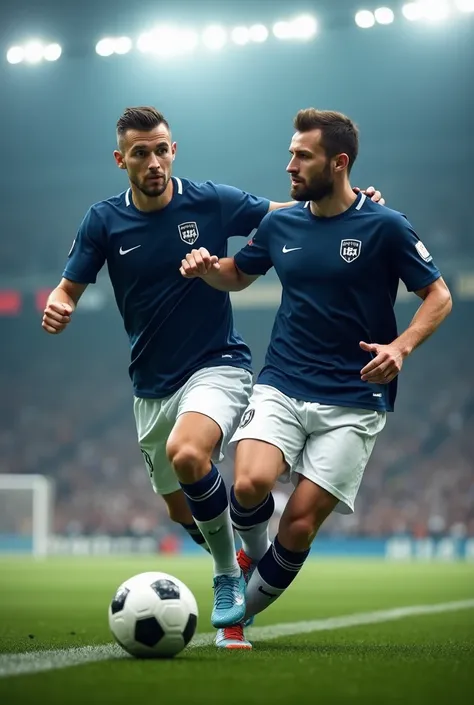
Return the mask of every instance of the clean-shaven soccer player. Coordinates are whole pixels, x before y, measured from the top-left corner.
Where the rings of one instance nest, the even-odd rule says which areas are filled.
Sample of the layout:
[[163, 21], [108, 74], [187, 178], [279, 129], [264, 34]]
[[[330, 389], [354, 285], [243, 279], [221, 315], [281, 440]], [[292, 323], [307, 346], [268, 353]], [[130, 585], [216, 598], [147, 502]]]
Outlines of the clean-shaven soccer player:
[[[436, 330], [451, 309], [451, 296], [432, 258], [404, 215], [368, 200], [364, 194], [354, 195], [348, 177], [358, 152], [358, 130], [350, 119], [338, 113], [309, 109], [298, 112], [290, 152], [291, 196], [302, 204], [266, 215], [253, 240], [233, 258], [221, 259], [204, 250], [195, 251], [182, 261], [181, 273], [186, 277], [200, 276], [210, 285], [224, 291], [241, 291], [274, 266], [284, 290], [263, 369], [259, 375], [250, 402], [232, 442], [237, 442], [234, 485], [231, 491], [231, 515], [235, 526], [239, 527], [245, 553], [257, 564], [246, 590], [247, 618], [268, 607], [286, 590], [301, 569], [318, 529], [331, 512], [353, 513], [356, 495], [374, 444], [386, 421], [386, 413], [394, 408], [398, 376], [405, 358]], [[289, 471], [296, 486], [282, 516], [277, 535], [269, 549], [265, 537], [273, 506], [271, 491], [277, 479]], [[400, 278], [423, 301], [409, 327], [399, 336], [393, 310]], [[241, 625], [234, 626], [235, 638], [240, 638]]]
[[247, 236], [258, 226], [268, 211], [285, 205], [258, 198], [231, 187], [208, 182], [200, 184], [170, 176], [176, 150], [166, 118], [152, 107], [128, 108], [117, 122], [118, 149], [113, 153], [118, 167], [127, 171], [130, 187], [119, 195], [93, 205], [86, 214], [73, 245], [59, 286], [52, 292], [43, 316], [43, 328], [50, 333], [59, 333], [68, 324], [82, 294], [106, 263], [131, 347], [130, 373], [134, 390], [134, 408], [139, 442], [155, 491], [164, 497], [171, 519], [182, 524], [194, 540], [208, 547], [214, 561], [214, 606], [211, 623], [217, 627], [241, 620], [245, 613], [244, 577], [236, 557], [226, 489], [216, 466], [247, 405], [251, 389], [251, 359], [249, 349], [234, 328], [229, 295], [212, 289], [200, 281], [184, 281], [175, 266], [193, 246], [201, 244], [224, 258], [229, 236]]

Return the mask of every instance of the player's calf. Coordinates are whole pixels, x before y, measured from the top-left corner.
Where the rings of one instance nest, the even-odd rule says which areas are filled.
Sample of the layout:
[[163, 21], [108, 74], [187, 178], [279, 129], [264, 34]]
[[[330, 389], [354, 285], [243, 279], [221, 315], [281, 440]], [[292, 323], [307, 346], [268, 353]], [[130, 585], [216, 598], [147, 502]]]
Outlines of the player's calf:
[[162, 495], [167, 507], [169, 518], [174, 522], [181, 525], [193, 541], [209, 553], [209, 547], [204, 536], [195, 522], [183, 491], [179, 490], [164, 495]]
[[309, 554], [311, 544], [320, 526], [338, 503], [338, 499], [325, 490], [306, 478], [301, 477], [298, 485], [288, 503], [280, 521], [279, 531], [272, 545], [259, 562], [248, 585], [246, 596], [247, 605], [246, 618], [259, 613], [275, 601], [290, 585], [296, 577]]
[[280, 521], [278, 535], [285, 546], [291, 551], [304, 551], [309, 549], [320, 527], [336, 506], [339, 500], [329, 492], [305, 477], [300, 476], [298, 485], [288, 503]]

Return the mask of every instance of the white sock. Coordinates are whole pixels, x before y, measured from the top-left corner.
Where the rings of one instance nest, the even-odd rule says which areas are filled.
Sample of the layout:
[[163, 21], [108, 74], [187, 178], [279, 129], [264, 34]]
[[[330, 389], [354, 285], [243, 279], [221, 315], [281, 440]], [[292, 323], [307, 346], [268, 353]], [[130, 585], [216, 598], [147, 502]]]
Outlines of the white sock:
[[271, 544], [268, 532], [268, 527], [269, 521], [247, 528], [241, 527], [234, 523], [234, 527], [237, 531], [241, 539], [244, 552], [255, 561], [259, 561], [264, 556]]
[[276, 588], [270, 585], [261, 577], [257, 567], [253, 573], [246, 590], [246, 611], [245, 620], [259, 613], [271, 605], [286, 589]]
[[257, 505], [249, 508], [241, 505], [238, 501], [233, 486], [230, 493], [230, 512], [233, 525], [239, 534], [242, 541], [243, 549], [247, 555], [255, 561], [260, 560], [265, 554], [271, 544], [268, 535], [268, 525], [273, 514], [275, 505], [273, 496], [271, 492]]
[[205, 538], [210, 550], [214, 564], [214, 576], [225, 574], [235, 577], [240, 576], [241, 570], [237, 562], [235, 550], [234, 534], [228, 506], [220, 515], [213, 519], [208, 521], [200, 521], [195, 518], [196, 523]]

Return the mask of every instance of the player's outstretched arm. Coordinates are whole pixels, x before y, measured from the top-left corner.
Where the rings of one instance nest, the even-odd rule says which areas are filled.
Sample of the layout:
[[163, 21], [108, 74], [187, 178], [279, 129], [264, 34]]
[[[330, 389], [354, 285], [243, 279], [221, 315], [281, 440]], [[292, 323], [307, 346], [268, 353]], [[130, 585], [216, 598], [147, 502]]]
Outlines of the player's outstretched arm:
[[70, 322], [71, 316], [75, 309], [80, 298], [88, 284], [82, 284], [63, 278], [57, 287], [53, 290], [48, 298], [47, 304], [43, 314], [42, 327], [45, 331], [51, 334], [57, 334], [63, 331]]
[[404, 359], [428, 338], [432, 335], [452, 310], [452, 301], [450, 292], [444, 280], [440, 277], [434, 282], [422, 289], [415, 292], [423, 301], [407, 329], [389, 345], [382, 345], [375, 343], [360, 342], [360, 347], [376, 357], [361, 370], [361, 380], [376, 384], [386, 384], [392, 381], [398, 374], [402, 367]]
[[186, 279], [201, 278], [212, 287], [221, 291], [240, 291], [246, 288], [254, 281], [258, 278], [258, 274], [253, 276], [245, 274], [238, 269], [234, 262], [234, 258], [224, 258], [220, 259], [215, 255], [211, 255], [206, 248], [194, 249], [182, 260], [180, 270], [181, 275]]

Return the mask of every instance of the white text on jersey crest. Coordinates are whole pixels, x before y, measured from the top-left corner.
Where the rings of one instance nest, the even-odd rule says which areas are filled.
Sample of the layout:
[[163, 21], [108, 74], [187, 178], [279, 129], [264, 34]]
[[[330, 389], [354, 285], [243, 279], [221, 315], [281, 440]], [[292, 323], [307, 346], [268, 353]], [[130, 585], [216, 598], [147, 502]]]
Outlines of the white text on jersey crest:
[[340, 247], [340, 255], [346, 262], [350, 263], [359, 257], [361, 250], [361, 244], [362, 244], [360, 240], [346, 239], [342, 239]]
[[186, 222], [178, 225], [179, 234], [181, 239], [186, 243], [190, 245], [193, 245], [199, 237], [199, 233], [196, 221], [195, 223], [194, 221], [191, 222]]

